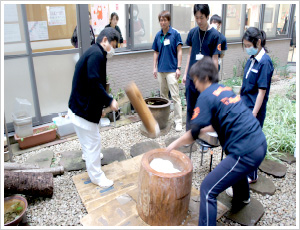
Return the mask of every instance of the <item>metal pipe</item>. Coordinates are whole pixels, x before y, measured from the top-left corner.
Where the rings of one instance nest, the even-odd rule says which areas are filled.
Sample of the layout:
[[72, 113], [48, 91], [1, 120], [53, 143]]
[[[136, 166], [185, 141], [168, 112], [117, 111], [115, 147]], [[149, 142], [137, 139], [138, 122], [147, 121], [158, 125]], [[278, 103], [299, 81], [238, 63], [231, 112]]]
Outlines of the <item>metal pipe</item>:
[[9, 156], [9, 158], [10, 162], [14, 162], [12, 158], [13, 156], [11, 149], [11, 147], [9, 139], [7, 127], [6, 123], [5, 114], [4, 116], [4, 123], [5, 133], [7, 141]]

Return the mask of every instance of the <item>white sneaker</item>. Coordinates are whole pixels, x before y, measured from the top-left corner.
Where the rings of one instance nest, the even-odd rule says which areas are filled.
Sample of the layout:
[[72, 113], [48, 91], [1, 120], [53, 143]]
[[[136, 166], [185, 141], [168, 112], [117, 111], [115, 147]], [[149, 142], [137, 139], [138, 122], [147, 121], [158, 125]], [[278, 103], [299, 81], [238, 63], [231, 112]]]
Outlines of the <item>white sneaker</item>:
[[180, 124], [176, 124], [175, 130], [178, 132], [182, 131], [182, 125]]
[[[83, 153], [82, 156], [82, 160], [85, 161], [86, 161], [86, 159]], [[104, 159], [102, 158], [104, 157], [102, 153], [100, 153], [100, 159]]]
[[100, 178], [100, 183], [99, 181], [98, 186], [102, 187], [103, 188], [108, 188], [110, 187], [115, 183], [111, 180], [107, 179], [104, 172], [102, 172]]
[[256, 179], [257, 180], [251, 180], [248, 176], [247, 179], [248, 177], [248, 182], [249, 184], [254, 183], [256, 183], [258, 178], [258, 175]]
[[230, 197], [233, 197], [233, 191], [232, 187], [228, 187], [226, 190], [226, 194]]

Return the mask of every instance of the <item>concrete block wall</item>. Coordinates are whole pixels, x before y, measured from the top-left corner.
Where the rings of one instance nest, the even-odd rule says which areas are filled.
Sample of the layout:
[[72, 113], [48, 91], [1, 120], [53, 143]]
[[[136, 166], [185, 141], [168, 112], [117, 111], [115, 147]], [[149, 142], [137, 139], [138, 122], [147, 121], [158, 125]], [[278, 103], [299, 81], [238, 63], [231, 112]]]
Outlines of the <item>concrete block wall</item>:
[[[130, 81], [134, 81], [142, 93], [144, 97], [150, 96], [152, 91], [156, 92], [159, 86], [156, 78], [155, 80], [152, 73], [153, 69], [153, 50], [148, 52], [145, 52], [126, 54], [115, 55], [112, 59], [108, 60], [107, 69], [108, 76], [109, 74], [111, 86], [113, 93], [116, 93], [119, 89], [123, 89]], [[227, 79], [233, 77], [233, 66], [239, 64], [238, 60], [249, 57], [242, 48], [241, 42], [236, 44], [228, 44], [228, 49], [225, 54], [223, 66], [223, 79]], [[278, 57], [280, 61], [280, 65], [284, 65], [287, 63], [290, 40], [276, 40], [272, 41], [267, 41], [266, 46], [270, 53], [268, 55]], [[189, 48], [183, 48], [182, 69], [181, 73], [184, 74]], [[222, 72], [222, 68], [220, 72]]]

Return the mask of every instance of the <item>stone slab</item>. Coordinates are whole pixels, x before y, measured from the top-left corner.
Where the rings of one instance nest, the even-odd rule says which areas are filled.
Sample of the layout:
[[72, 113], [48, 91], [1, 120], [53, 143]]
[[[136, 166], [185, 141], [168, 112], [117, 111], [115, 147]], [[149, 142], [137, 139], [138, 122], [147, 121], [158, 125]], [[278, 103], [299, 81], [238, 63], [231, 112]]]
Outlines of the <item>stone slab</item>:
[[[172, 136], [174, 137], [167, 138], [165, 141], [165, 143], [166, 147], [174, 141], [180, 137], [181, 136]], [[182, 146], [177, 149], [177, 150], [184, 153], [190, 153], [190, 146], [186, 147], [187, 146]], [[197, 144], [194, 144], [192, 148], [192, 152], [197, 151]]]
[[271, 180], [260, 174], [258, 175], [258, 179], [256, 183], [251, 183], [250, 185], [250, 189], [255, 192], [264, 195], [274, 195], [276, 188], [272, 180]]
[[169, 133], [172, 127], [172, 123], [170, 122], [169, 121], [166, 127], [166, 128], [160, 130], [160, 132], [158, 136], [157, 137], [153, 137], [150, 135], [149, 134], [143, 124], [141, 124], [140, 128], [141, 134], [149, 138], [153, 138], [152, 139], [162, 136], [163, 136]]
[[81, 150], [78, 150], [74, 151], [70, 151], [62, 152], [61, 154], [61, 158], [59, 164], [63, 166], [65, 171], [70, 171], [85, 170], [86, 168], [85, 160], [84, 162], [82, 159], [82, 152]]
[[154, 149], [158, 149], [161, 148], [159, 144], [157, 142], [153, 141], [147, 141], [139, 143], [138, 143], [132, 146], [130, 150], [130, 154], [133, 158], [134, 157], [147, 152]]
[[279, 154], [278, 155], [276, 154], [272, 155], [274, 156], [285, 162], [287, 162], [289, 164], [295, 163], [296, 162], [296, 158], [292, 155], [288, 153], [283, 153]]
[[279, 177], [280, 178], [285, 176], [287, 169], [285, 165], [271, 160], [265, 159], [264, 160], [259, 167], [260, 170], [266, 173], [275, 177]]
[[38, 164], [40, 168], [50, 168], [52, 161], [53, 155], [54, 157], [54, 152], [50, 150], [45, 150], [47, 151], [43, 151], [33, 156], [29, 157], [25, 163], [34, 163]]
[[231, 211], [228, 211], [225, 215], [225, 217], [244, 226], [254, 226], [260, 219], [263, 216], [264, 212], [264, 208], [262, 204], [257, 200], [255, 198], [251, 198], [251, 199], [250, 203], [245, 206], [239, 211], [236, 213], [231, 213]]
[[126, 159], [126, 157], [124, 151], [120, 148], [108, 148], [106, 149], [102, 149], [101, 151], [104, 157], [103, 158], [101, 161], [101, 165], [107, 165], [115, 161], [121, 161]]
[[[256, 199], [251, 197], [251, 199], [250, 203], [244, 206], [239, 212], [235, 213], [231, 213], [230, 209], [226, 214], [225, 212], [225, 217], [229, 219], [242, 225], [251, 226], [255, 225], [260, 219], [264, 213], [264, 208], [262, 204], [257, 200]], [[232, 198], [227, 195], [225, 191], [224, 191], [218, 195], [217, 200], [221, 202], [224, 205], [231, 209], [231, 202]]]

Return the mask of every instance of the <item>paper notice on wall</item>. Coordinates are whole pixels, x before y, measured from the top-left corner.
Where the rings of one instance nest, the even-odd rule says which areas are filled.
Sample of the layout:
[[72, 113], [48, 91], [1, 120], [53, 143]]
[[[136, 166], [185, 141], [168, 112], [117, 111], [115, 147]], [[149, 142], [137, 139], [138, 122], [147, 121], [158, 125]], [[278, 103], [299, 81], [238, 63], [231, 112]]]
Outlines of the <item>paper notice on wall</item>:
[[5, 4], [4, 7], [4, 22], [18, 22], [18, 15], [17, 8], [16, 4]]
[[21, 36], [19, 24], [15, 23], [17, 24], [4, 24], [4, 41], [5, 43], [10, 42], [17, 42], [21, 41]]
[[94, 32], [94, 34], [98, 35], [105, 27], [109, 22], [108, 8], [108, 4], [93, 4], [95, 5], [91, 7], [92, 25]]
[[46, 6], [47, 11], [48, 23], [49, 26], [62, 25], [66, 25], [66, 21], [65, 8], [64, 6], [56, 7], [52, 7]]
[[49, 40], [48, 33], [47, 21], [29, 21], [28, 23], [28, 27], [30, 39], [30, 41], [45, 40]]

